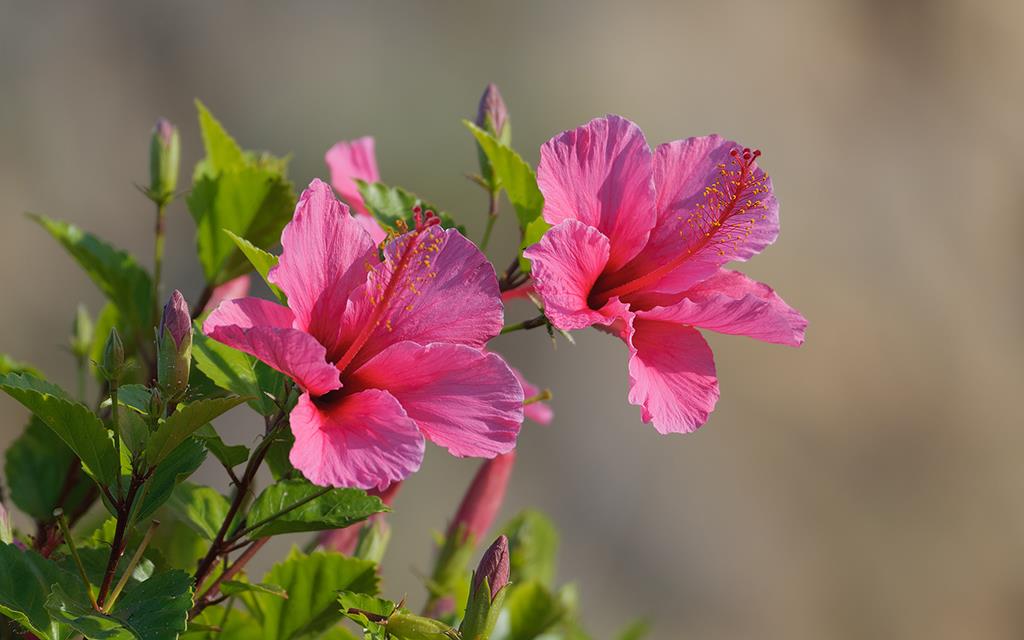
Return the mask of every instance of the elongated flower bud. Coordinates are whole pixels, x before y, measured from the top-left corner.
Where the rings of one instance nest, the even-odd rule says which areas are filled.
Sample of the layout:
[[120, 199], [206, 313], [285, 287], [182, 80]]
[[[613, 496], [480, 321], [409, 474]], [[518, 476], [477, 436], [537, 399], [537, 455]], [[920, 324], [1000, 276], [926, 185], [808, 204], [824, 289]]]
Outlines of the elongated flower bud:
[[477, 126], [486, 131], [503, 143], [508, 144], [511, 132], [508, 120], [508, 109], [495, 83], [489, 83], [480, 99], [477, 116], [475, 122]]
[[157, 361], [158, 385], [169, 403], [177, 401], [184, 393], [188, 386], [191, 356], [192, 336], [192, 327], [189, 309], [180, 291], [175, 290], [164, 309], [157, 337]]
[[101, 374], [112, 384], [117, 384], [123, 375], [125, 362], [124, 346], [117, 330], [112, 327], [104, 346], [100, 368]]
[[497, 595], [509, 582], [510, 572], [509, 542], [506, 536], [500, 535], [484, 553], [473, 577], [472, 588], [474, 592], [481, 587], [486, 579], [490, 592], [490, 598], [493, 603]]
[[461, 531], [464, 541], [476, 541], [482, 538], [490, 528], [502, 504], [515, 460], [514, 451], [484, 462], [478, 471], [464, 497], [455, 517], [449, 526], [448, 535], [452, 536]]
[[150, 184], [149, 193], [151, 198], [159, 204], [166, 204], [171, 198], [177, 186], [179, 165], [180, 149], [179, 135], [177, 129], [166, 119], [161, 118], [157, 121], [151, 138], [150, 149]]

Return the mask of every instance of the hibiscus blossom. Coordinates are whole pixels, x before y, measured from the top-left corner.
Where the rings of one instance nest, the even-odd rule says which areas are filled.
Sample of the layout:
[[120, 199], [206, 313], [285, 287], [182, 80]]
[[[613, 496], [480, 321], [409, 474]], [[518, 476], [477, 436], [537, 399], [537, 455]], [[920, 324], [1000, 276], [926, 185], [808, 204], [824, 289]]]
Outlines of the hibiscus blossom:
[[323, 485], [382, 489], [419, 469], [426, 438], [448, 449], [453, 455], [489, 458], [513, 450], [523, 417], [523, 389], [501, 357], [481, 350], [502, 328], [503, 313], [494, 269], [476, 247], [456, 231], [439, 228], [436, 217], [419, 218], [417, 228], [385, 243], [381, 260], [377, 246], [325, 183], [315, 179], [299, 200], [294, 218], [282, 232], [283, 254], [268, 278], [287, 295], [288, 307], [254, 297], [225, 301], [205, 320], [204, 331], [214, 339], [251, 354], [294, 379], [303, 392], [289, 418], [295, 441], [289, 459], [310, 481]]
[[367, 208], [358, 188], [356, 180], [372, 183], [381, 181], [375, 154], [375, 141], [373, 137], [366, 136], [349, 141], [340, 141], [331, 147], [325, 154], [325, 160], [331, 175], [331, 184], [337, 193], [355, 213], [357, 219], [370, 235], [374, 243], [381, 243], [387, 234]]
[[769, 287], [723, 267], [729, 261], [745, 261], [773, 242], [778, 234], [778, 206], [769, 178], [756, 163], [760, 153], [715, 135], [663, 143], [652, 153], [639, 127], [619, 116], [606, 116], [555, 137], [542, 147], [537, 181], [545, 198], [544, 219], [554, 226], [524, 254], [532, 261], [532, 274], [549, 319], [560, 329], [568, 330], [594, 326], [619, 336], [629, 346], [630, 402], [642, 408], [642, 418], [662, 433], [693, 431], [704, 423], [717, 402], [719, 391], [712, 352], [696, 327], [794, 346], [803, 343], [806, 320]]

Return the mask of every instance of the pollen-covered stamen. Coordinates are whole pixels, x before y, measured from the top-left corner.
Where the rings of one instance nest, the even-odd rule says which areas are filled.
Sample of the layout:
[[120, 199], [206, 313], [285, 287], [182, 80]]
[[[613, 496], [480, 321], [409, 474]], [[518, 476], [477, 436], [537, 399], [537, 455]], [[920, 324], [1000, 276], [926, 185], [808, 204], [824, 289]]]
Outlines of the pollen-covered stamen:
[[690, 212], [676, 217], [682, 224], [678, 233], [688, 241], [685, 250], [656, 269], [640, 277], [596, 293], [591, 297], [602, 306], [609, 298], [625, 296], [653, 285], [693, 256], [710, 248], [725, 257], [727, 249], [736, 250], [751, 234], [756, 220], [765, 220], [768, 214], [755, 215], [756, 211], [764, 209], [764, 197], [769, 191], [767, 174], [758, 171], [755, 163], [761, 154], [760, 150], [734, 148], [729, 152], [730, 162], [717, 164], [715, 180], [702, 190], [702, 198]]
[[[425, 216], [416, 220], [417, 228], [392, 240], [385, 247], [385, 262], [378, 273], [387, 273], [387, 282], [382, 291], [375, 291], [372, 285], [376, 274], [371, 273], [367, 289], [372, 309], [366, 322], [336, 365], [342, 375], [351, 364], [377, 327], [384, 324], [390, 331], [394, 313], [413, 310], [413, 299], [421, 294], [427, 282], [436, 277], [436, 271], [432, 270], [445, 238], [443, 234], [427, 232], [440, 222], [432, 211], [427, 211]], [[414, 218], [421, 216], [423, 212], [414, 210]]]

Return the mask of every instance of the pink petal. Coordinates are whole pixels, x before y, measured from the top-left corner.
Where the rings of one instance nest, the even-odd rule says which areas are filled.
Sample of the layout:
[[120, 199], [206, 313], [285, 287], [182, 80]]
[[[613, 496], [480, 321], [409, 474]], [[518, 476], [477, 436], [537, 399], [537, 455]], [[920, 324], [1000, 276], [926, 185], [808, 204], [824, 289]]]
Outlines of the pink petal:
[[767, 285], [753, 280], [739, 272], [724, 269], [687, 291], [683, 300], [670, 307], [658, 310], [658, 317], [664, 320], [696, 326], [727, 334], [742, 335], [772, 343], [798, 346], [803, 343], [807, 322], [802, 315], [787, 304]]
[[539, 187], [545, 198], [544, 219], [554, 225], [566, 220], [574, 219], [598, 229], [610, 240], [609, 270], [618, 269], [639, 253], [655, 223], [651, 152], [641, 130], [634, 123], [617, 116], [609, 115], [555, 137], [543, 146], [537, 174]]
[[339, 141], [325, 153], [325, 160], [331, 175], [331, 184], [344, 201], [358, 214], [368, 214], [366, 208], [355, 181], [357, 179], [370, 183], [379, 182], [380, 178], [375, 155], [375, 139], [368, 136], [349, 141]]
[[366, 280], [367, 265], [378, 264], [375, 246], [363, 229], [348, 213], [347, 207], [338, 201], [325, 183], [315, 179], [301, 196], [294, 216], [282, 233], [283, 252], [277, 266], [270, 271], [268, 279], [282, 289], [296, 318], [296, 327], [311, 334], [326, 347], [330, 361], [340, 356], [340, 318], [344, 312], [349, 294]]
[[424, 439], [396, 399], [384, 390], [369, 389], [355, 393], [341, 392], [340, 397], [329, 396], [314, 401], [307, 393], [302, 395], [290, 416], [290, 425], [296, 440], [288, 459], [315, 485], [382, 490], [392, 483], [402, 480], [419, 469], [424, 451]]
[[717, 185], [719, 189], [733, 177], [720, 174], [736, 169], [738, 160], [730, 156], [731, 150], [743, 148], [740, 144], [714, 135], [670, 142], [659, 146], [654, 157], [654, 180], [657, 191], [658, 222], [643, 253], [618, 277], [635, 277], [651, 271], [679, 256], [688, 256], [679, 266], [645, 289], [649, 292], [679, 293], [687, 289], [716, 272], [719, 267], [731, 261], [745, 261], [775, 241], [779, 230], [778, 203], [773, 193], [771, 182], [755, 162], [751, 175], [755, 184], [746, 189], [724, 224], [717, 226], [708, 223], [711, 217], [701, 213], [712, 210], [717, 214], [725, 213], [727, 206], [712, 206], [705, 189]]
[[222, 302], [226, 300], [231, 300], [248, 296], [251, 282], [250, 276], [246, 274], [228, 281], [216, 287], [213, 292], [203, 311], [208, 311], [214, 309]]
[[210, 337], [229, 346], [254, 356], [273, 368], [293, 378], [300, 387], [315, 395], [321, 395], [341, 387], [338, 370], [327, 361], [324, 347], [309, 334], [292, 328], [294, 316], [291, 310], [279, 304], [255, 298], [242, 298], [223, 302], [204, 322], [203, 331]]
[[632, 334], [629, 343], [631, 354], [629, 362], [630, 387], [629, 402], [642, 408], [643, 422], [652, 422], [656, 430], [662, 434], [692, 432], [705, 423], [720, 396], [712, 352], [700, 333], [695, 328], [660, 320], [656, 312], [640, 312], [634, 320]]
[[494, 268], [476, 246], [454, 229], [445, 230], [435, 226], [420, 232], [410, 232], [385, 245], [385, 261], [370, 271], [366, 286], [353, 294], [342, 330], [348, 343], [358, 342], [358, 334], [369, 325], [371, 333], [352, 363], [355, 368], [391, 344], [409, 340], [421, 343], [442, 342], [468, 345], [479, 349], [503, 327], [503, 309]]
[[544, 302], [545, 313], [555, 326], [564, 330], [578, 329], [597, 324], [607, 324], [617, 315], [622, 305], [615, 300], [610, 301], [598, 310], [592, 309], [588, 300], [595, 282], [607, 265], [609, 253], [609, 240], [600, 231], [577, 220], [566, 220], [549, 229], [539, 242], [528, 248], [523, 255], [532, 262], [531, 272], [536, 284], [536, 289]]
[[[548, 403], [542, 402], [534, 402], [524, 406], [524, 413], [525, 417], [539, 424], [546, 425], [550, 424], [553, 418], [553, 411]], [[510, 370], [519, 382], [523, 390], [524, 400], [537, 396], [541, 392], [540, 388], [526, 380], [519, 370], [510, 366]]]
[[523, 418], [523, 390], [507, 365], [499, 356], [462, 345], [439, 343], [424, 345], [401, 341], [378, 354], [352, 375], [348, 382], [355, 388], [384, 388], [395, 397], [427, 438], [457, 456], [491, 457], [513, 450]]

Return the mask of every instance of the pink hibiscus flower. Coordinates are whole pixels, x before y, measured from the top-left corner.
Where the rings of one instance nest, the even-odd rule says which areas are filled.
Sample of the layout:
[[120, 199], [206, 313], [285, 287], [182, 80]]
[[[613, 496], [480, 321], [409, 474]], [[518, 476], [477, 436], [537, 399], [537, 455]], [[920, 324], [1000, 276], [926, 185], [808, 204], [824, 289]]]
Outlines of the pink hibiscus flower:
[[331, 184], [340, 197], [348, 204], [355, 213], [357, 219], [370, 235], [372, 240], [378, 244], [385, 239], [386, 233], [367, 208], [356, 183], [357, 179], [370, 183], [379, 182], [380, 176], [375, 155], [375, 142], [373, 137], [366, 136], [350, 141], [339, 141], [326, 152], [325, 160], [331, 175]]
[[723, 267], [729, 261], [745, 261], [773, 242], [778, 234], [778, 206], [769, 178], [756, 163], [760, 153], [714, 135], [661, 144], [653, 154], [638, 126], [618, 116], [606, 116], [555, 137], [542, 147], [537, 181], [545, 198], [544, 219], [554, 226], [525, 254], [532, 262], [532, 274], [549, 320], [564, 331], [594, 326], [621, 336], [629, 348], [630, 402], [642, 408], [642, 418], [662, 433], [693, 431], [705, 422], [720, 393], [711, 350], [696, 327], [794, 346], [803, 343], [806, 320], [769, 287]]
[[289, 459], [310, 481], [322, 485], [383, 489], [417, 470], [424, 454], [424, 437], [448, 449], [453, 455], [489, 458], [513, 450], [523, 417], [523, 389], [501, 357], [480, 351], [502, 328], [503, 313], [494, 269], [477, 248], [456, 231], [439, 228], [436, 218], [421, 220], [417, 228], [386, 243], [381, 260], [375, 243], [322, 181], [314, 180], [299, 200], [294, 218], [282, 232], [283, 255], [268, 277], [288, 296], [288, 307], [261, 299], [245, 298], [223, 302], [206, 320], [203, 330], [214, 339], [251, 354], [294, 379], [303, 392], [289, 419], [295, 442]]

